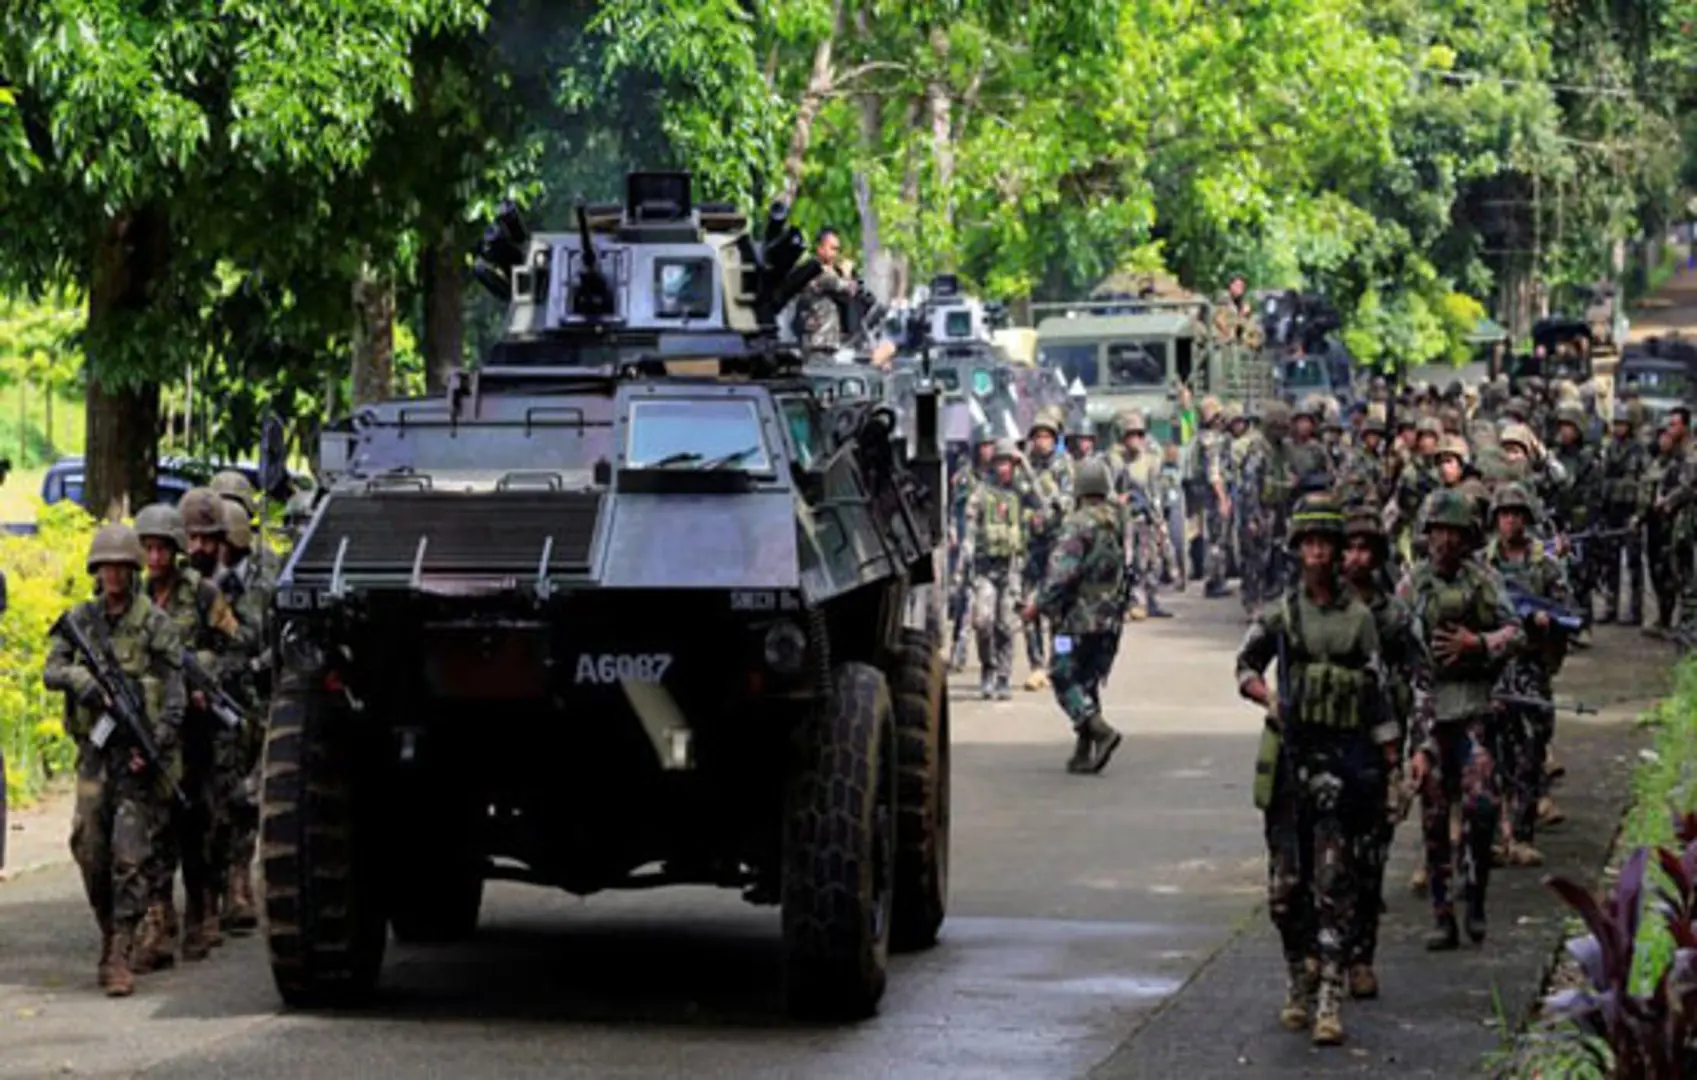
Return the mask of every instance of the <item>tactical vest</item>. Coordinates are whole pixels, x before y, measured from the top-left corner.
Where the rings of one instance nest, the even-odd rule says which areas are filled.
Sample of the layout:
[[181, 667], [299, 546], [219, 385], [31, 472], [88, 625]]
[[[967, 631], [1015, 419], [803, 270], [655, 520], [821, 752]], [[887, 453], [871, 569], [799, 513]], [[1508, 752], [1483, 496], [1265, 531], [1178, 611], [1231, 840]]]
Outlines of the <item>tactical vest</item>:
[[1371, 711], [1369, 696], [1375, 682], [1362, 666], [1367, 658], [1359, 655], [1355, 640], [1342, 640], [1326, 626], [1305, 628], [1302, 613], [1305, 603], [1292, 592], [1283, 600], [1283, 613], [1292, 686], [1288, 696], [1294, 707], [1297, 728], [1347, 732], [1364, 730]]
[[1020, 522], [1021, 498], [1018, 492], [986, 484], [979, 492], [981, 514], [978, 556], [994, 558], [1009, 558], [1022, 554], [1025, 549], [1025, 534]]
[[1281, 512], [1288, 506], [1293, 489], [1291, 478], [1288, 445], [1281, 443], [1276, 446], [1269, 444], [1265, 453], [1261, 479], [1260, 501], [1263, 507]]
[[[1426, 562], [1416, 568], [1413, 577], [1415, 608], [1428, 631], [1449, 627], [1464, 627], [1478, 633], [1485, 633], [1495, 618], [1495, 600], [1478, 570], [1465, 564], [1452, 580], [1441, 580]], [[1436, 672], [1440, 681], [1483, 679], [1493, 677], [1493, 665], [1489, 658], [1475, 651]]]
[[1610, 442], [1605, 448], [1602, 456], [1603, 478], [1603, 494], [1606, 505], [1613, 507], [1635, 507], [1639, 499], [1640, 447], [1630, 440]]

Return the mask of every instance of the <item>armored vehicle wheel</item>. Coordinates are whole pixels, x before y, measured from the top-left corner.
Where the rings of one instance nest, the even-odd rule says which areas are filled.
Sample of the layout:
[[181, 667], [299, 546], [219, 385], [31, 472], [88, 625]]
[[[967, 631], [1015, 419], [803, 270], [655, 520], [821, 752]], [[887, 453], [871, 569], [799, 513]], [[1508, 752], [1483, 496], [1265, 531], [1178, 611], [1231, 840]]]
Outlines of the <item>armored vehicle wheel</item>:
[[386, 921], [372, 872], [376, 865], [358, 826], [362, 816], [356, 785], [359, 753], [352, 716], [342, 700], [292, 674], [285, 677], [272, 704], [265, 750], [261, 829], [267, 941], [274, 981], [287, 1004], [307, 1007], [357, 1004], [374, 991], [386, 942]]
[[834, 696], [800, 732], [799, 758], [787, 795], [782, 886], [782, 921], [790, 1008], [802, 1016], [855, 1020], [873, 1014], [885, 988], [894, 878], [896, 790], [895, 735], [890, 695], [883, 674], [867, 664], [844, 663], [833, 673]]
[[917, 951], [933, 946], [946, 913], [949, 849], [950, 793], [949, 723], [946, 662], [929, 632], [906, 631], [893, 673], [897, 779], [897, 840], [893, 919], [891, 945], [898, 951]]

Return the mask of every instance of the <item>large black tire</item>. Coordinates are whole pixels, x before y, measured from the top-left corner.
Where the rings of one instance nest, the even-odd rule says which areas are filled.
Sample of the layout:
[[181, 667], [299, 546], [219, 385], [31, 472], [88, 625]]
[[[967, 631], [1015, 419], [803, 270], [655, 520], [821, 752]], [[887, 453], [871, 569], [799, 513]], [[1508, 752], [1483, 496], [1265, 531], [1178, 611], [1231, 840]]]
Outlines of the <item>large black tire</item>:
[[946, 914], [950, 823], [950, 787], [949, 724], [946, 662], [929, 632], [905, 631], [891, 680], [894, 691], [894, 717], [897, 745], [897, 838], [892, 948], [899, 952], [916, 951], [933, 946]]
[[798, 759], [787, 794], [782, 891], [782, 920], [789, 1006], [796, 1015], [833, 1020], [861, 1019], [874, 1013], [886, 986], [896, 841], [895, 740], [891, 701], [885, 678], [874, 666], [846, 662], [833, 673], [835, 695], [799, 733]]
[[264, 756], [261, 828], [267, 943], [274, 980], [286, 1004], [303, 1007], [348, 1006], [365, 1002], [375, 991], [386, 942], [386, 920], [370, 832], [359, 827], [367, 817], [357, 789], [360, 755], [353, 716], [342, 700], [293, 675], [281, 684], [272, 704]]

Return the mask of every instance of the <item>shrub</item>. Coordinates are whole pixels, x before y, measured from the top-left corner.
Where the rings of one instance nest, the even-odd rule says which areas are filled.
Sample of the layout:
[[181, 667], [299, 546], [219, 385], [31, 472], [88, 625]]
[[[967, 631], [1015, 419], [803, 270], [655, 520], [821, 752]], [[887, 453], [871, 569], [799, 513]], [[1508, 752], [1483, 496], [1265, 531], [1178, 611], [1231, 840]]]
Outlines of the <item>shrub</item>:
[[91, 580], [85, 569], [86, 552], [97, 523], [77, 505], [64, 502], [38, 508], [39, 532], [34, 536], [0, 535], [0, 567], [7, 575], [8, 609], [0, 622], [0, 747], [4, 752], [8, 791], [14, 802], [29, 802], [49, 777], [70, 770], [75, 748], [62, 729], [63, 699], [42, 687], [42, 673], [48, 647], [48, 629], [61, 612], [91, 594]]

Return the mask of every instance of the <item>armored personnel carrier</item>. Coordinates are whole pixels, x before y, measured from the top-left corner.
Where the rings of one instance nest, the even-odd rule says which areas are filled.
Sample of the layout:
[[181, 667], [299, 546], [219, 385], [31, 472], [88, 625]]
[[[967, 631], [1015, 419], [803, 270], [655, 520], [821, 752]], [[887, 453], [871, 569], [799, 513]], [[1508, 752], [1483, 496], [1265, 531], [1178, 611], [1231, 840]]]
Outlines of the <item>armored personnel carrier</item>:
[[806, 283], [801, 236], [775, 207], [758, 239], [732, 208], [692, 204], [688, 174], [633, 174], [623, 205], [579, 209], [575, 231], [529, 234], [515, 212], [505, 211], [479, 250], [478, 279], [511, 304], [508, 333], [480, 369], [457, 373], [440, 398], [385, 402], [361, 411], [323, 446], [330, 481], [281, 576], [276, 598], [280, 674], [266, 750], [263, 827], [268, 944], [274, 978], [286, 1002], [326, 1006], [359, 1000], [375, 990], [389, 929], [404, 942], [446, 942], [474, 933], [485, 880], [512, 879], [583, 893], [678, 884], [723, 886], [780, 909], [789, 1002], [798, 1013], [848, 1018], [872, 1013], [884, 989], [887, 951], [930, 946], [944, 917], [948, 860], [949, 723], [942, 656], [919, 595], [935, 573], [946, 499], [933, 390], [913, 394], [917, 436], [901, 451], [892, 410], [872, 397], [821, 397], [776, 332], [777, 312]]

